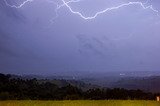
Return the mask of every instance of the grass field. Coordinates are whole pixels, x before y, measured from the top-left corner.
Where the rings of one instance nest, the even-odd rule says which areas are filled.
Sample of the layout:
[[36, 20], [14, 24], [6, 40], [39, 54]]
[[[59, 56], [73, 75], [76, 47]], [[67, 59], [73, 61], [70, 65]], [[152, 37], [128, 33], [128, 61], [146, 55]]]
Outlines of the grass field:
[[104, 101], [106, 100], [93, 101], [85, 100], [83, 101], [79, 100], [77, 101], [0, 101], [0, 106], [160, 106], [160, 102], [152, 101], [132, 101], [126, 100], [128, 101], [117, 100], [119, 101], [112, 100], [106, 101], [108, 100]]

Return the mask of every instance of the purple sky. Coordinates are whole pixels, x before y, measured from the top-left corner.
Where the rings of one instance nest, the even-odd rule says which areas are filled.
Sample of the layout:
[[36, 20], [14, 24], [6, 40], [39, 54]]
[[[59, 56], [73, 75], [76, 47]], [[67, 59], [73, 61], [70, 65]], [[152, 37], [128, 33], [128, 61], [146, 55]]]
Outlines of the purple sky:
[[[92, 19], [87, 20], [69, 10], [67, 6], [63, 4], [62, 0], [35, 0], [32, 2], [28, 2], [20, 8], [16, 8], [12, 6], [20, 6], [25, 0], [6, 0], [9, 5], [6, 4], [5, 0], [0, 0], [0, 72], [6, 73], [25, 74], [52, 74], [62, 72], [89, 72], [97, 72], [120, 71], [160, 71], [160, 15], [160, 11], [160, 0], [150, 0], [147, 2], [144, 0], [80, 0], [80, 1], [68, 4], [72, 10], [80, 13], [85, 17], [93, 17], [96, 13], [108, 8], [115, 7], [130, 2], [142, 2], [145, 7], [152, 5], [153, 8], [144, 9], [141, 5], [136, 4], [125, 6], [120, 8], [105, 12]], [[61, 7], [56, 12], [57, 5]], [[69, 0], [65, 0], [67, 3]]]

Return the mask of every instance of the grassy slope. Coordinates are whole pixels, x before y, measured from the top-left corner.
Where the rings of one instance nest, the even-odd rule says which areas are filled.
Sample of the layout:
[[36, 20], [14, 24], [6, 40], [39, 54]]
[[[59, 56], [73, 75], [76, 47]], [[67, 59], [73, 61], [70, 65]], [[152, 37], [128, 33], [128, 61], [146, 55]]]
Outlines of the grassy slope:
[[95, 101], [89, 101], [87, 100], [83, 101], [79, 100], [77, 101], [0, 101], [0, 106], [160, 106], [160, 102], [152, 101], [128, 101], [130, 100], [126, 101], [119, 101], [121, 100], [117, 101], [111, 100], [107, 101], [103, 100]]

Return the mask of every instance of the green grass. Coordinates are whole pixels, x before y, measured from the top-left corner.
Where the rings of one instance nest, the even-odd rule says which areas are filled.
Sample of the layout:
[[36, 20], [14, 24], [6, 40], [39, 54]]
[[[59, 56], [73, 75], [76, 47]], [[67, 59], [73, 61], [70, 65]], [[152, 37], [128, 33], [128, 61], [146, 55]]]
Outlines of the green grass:
[[121, 100], [96, 100], [98, 101], [94, 100], [96, 101], [85, 100], [69, 101], [33, 101], [27, 100], [29, 101], [25, 100], [27, 101], [0, 101], [0, 106], [160, 106], [160, 102], [152, 101], [134, 101], [126, 100], [127, 101], [123, 100], [125, 101]]

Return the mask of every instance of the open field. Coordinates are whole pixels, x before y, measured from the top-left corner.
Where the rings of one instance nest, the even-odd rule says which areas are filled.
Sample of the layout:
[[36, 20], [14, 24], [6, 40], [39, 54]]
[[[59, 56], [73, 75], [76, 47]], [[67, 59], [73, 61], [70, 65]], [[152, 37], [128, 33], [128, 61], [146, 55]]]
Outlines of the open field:
[[84, 100], [68, 101], [33, 101], [27, 100], [29, 101], [25, 100], [27, 101], [0, 101], [0, 106], [160, 106], [160, 102], [152, 101], [134, 101], [126, 100], [127, 101], [123, 100], [125, 101], [121, 100], [96, 100], [98, 101], [94, 100], [96, 101]]

